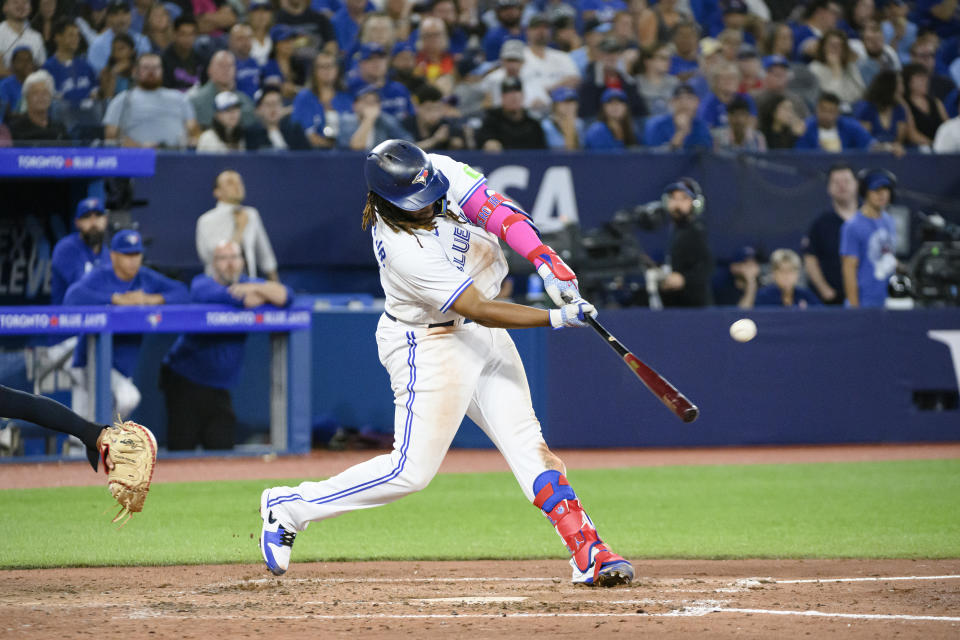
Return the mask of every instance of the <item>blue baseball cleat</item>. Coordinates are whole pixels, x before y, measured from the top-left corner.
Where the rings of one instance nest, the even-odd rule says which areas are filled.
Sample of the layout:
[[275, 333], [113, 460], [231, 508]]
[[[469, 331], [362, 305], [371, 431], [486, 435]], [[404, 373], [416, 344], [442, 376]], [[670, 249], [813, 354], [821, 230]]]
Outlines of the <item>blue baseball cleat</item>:
[[273, 574], [278, 576], [284, 574], [288, 567], [296, 532], [286, 529], [267, 506], [269, 498], [269, 489], [262, 491], [259, 510], [263, 523], [259, 542], [261, 553], [267, 567]]
[[573, 569], [572, 583], [583, 584], [602, 587], [611, 587], [630, 583], [634, 577], [634, 568], [630, 562], [609, 550], [606, 546], [601, 543], [594, 546], [591, 550], [591, 565], [585, 570], [581, 572], [572, 557], [570, 562]]

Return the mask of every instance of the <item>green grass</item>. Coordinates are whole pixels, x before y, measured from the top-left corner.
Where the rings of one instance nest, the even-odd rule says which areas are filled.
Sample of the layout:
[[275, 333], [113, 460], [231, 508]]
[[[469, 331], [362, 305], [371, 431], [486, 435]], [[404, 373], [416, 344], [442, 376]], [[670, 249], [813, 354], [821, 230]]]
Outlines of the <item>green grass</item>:
[[[575, 471], [569, 477], [605, 540], [620, 553], [631, 558], [652, 557], [732, 558], [737, 557], [960, 557], [960, 460], [870, 463], [670, 467]], [[105, 487], [89, 487], [0, 491], [0, 524], [5, 537], [0, 549], [0, 568], [156, 564], [257, 563], [260, 520], [256, 512], [260, 489], [283, 482], [261, 481], [156, 484], [151, 490], [144, 513], [136, 515], [124, 529], [115, 531], [103, 511], [112, 504]], [[512, 476], [505, 473], [439, 475], [427, 490], [385, 507], [353, 513], [313, 525], [297, 539], [293, 561], [324, 560], [528, 558], [565, 557], [565, 552], [546, 520], [524, 500]]]

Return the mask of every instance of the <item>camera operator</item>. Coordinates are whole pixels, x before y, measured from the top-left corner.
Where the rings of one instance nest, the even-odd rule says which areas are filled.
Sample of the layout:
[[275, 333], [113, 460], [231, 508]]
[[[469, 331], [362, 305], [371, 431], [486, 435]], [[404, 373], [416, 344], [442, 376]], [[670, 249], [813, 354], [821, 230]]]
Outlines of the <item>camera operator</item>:
[[673, 223], [673, 232], [667, 260], [663, 268], [664, 276], [659, 286], [664, 307], [705, 307], [713, 304], [711, 285], [714, 262], [707, 240], [706, 232], [700, 219], [705, 206], [705, 198], [698, 183], [691, 178], [685, 177], [668, 185], [663, 191], [662, 202]]

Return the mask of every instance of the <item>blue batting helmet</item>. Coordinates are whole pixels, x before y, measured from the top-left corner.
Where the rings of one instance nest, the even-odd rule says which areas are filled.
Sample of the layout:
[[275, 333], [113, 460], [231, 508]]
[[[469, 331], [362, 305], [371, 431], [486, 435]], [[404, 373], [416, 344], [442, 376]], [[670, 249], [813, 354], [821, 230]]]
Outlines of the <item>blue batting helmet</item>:
[[407, 141], [393, 139], [382, 142], [367, 154], [364, 172], [368, 188], [403, 211], [416, 211], [434, 203], [445, 195], [449, 187], [449, 180], [435, 169], [427, 154], [417, 146]]

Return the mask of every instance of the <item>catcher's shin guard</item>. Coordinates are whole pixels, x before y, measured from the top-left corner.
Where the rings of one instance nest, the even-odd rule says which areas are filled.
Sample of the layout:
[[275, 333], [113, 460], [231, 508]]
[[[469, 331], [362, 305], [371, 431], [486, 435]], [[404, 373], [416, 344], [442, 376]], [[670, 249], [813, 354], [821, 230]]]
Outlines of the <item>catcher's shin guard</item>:
[[534, 505], [542, 510], [570, 551], [574, 582], [603, 586], [627, 583], [633, 578], [633, 569], [629, 562], [613, 552], [602, 542], [591, 520], [580, 504], [575, 493], [564, 475], [551, 469], [539, 475], [534, 482]]

